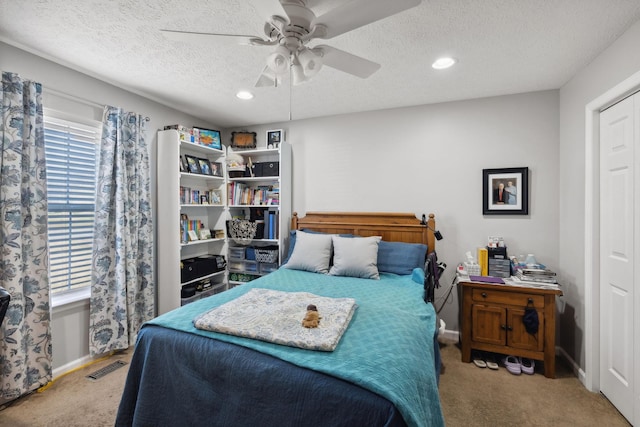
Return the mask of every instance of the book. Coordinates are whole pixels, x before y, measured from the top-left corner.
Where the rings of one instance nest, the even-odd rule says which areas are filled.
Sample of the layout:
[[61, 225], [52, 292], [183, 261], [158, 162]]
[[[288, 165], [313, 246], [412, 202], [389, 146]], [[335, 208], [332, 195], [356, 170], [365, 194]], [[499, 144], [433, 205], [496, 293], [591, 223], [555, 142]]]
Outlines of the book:
[[269, 234], [268, 232], [269, 239], [275, 239], [275, 221], [276, 217], [275, 215], [275, 211], [268, 211], [268, 222]]
[[523, 281], [536, 282], [554, 284], [558, 283], [557, 282], [556, 278], [552, 276], [545, 276], [527, 275], [517, 271], [515, 277]]
[[530, 275], [549, 276], [554, 276], [557, 274], [556, 273], [548, 269], [534, 268], [522, 268], [517, 270], [521, 271], [524, 274]]
[[503, 284], [505, 283], [501, 278], [489, 276], [476, 276], [470, 275], [469, 277], [471, 281], [477, 282], [488, 283], [492, 283]]

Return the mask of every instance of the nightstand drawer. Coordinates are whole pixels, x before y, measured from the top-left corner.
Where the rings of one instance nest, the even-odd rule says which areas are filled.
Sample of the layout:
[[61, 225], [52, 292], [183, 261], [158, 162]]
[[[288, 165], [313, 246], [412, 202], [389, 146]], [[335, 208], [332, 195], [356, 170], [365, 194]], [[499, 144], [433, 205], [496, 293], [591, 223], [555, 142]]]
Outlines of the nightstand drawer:
[[540, 295], [529, 295], [525, 294], [490, 290], [478, 289], [472, 289], [472, 297], [473, 301], [479, 302], [494, 303], [512, 305], [516, 305], [525, 307], [529, 304], [529, 300], [531, 300], [535, 308], [544, 308], [544, 296]]

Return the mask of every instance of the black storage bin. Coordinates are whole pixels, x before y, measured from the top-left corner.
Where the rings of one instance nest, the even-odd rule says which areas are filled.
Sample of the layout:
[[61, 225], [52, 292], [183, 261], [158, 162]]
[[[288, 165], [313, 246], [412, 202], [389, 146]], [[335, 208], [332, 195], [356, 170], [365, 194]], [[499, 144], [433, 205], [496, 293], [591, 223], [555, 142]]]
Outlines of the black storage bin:
[[186, 285], [182, 286], [181, 291], [181, 298], [189, 298], [195, 295], [196, 293], [196, 285], [194, 284], [188, 284], [190, 285]]
[[260, 176], [268, 177], [275, 176], [279, 176], [280, 173], [279, 168], [279, 162], [275, 161], [273, 162], [265, 162], [261, 163], [261, 174]]
[[226, 263], [224, 256], [220, 255], [205, 255], [196, 258], [197, 269], [199, 276], [203, 276], [217, 272], [225, 269]]
[[181, 260], [181, 282], [183, 283], [188, 282], [195, 279], [200, 276], [198, 269], [198, 265], [193, 257], [188, 259]]
[[245, 176], [251, 176], [258, 177], [262, 176], [261, 171], [262, 170], [261, 163], [257, 162], [252, 164], [252, 169], [253, 175], [251, 175], [251, 172], [249, 171], [249, 167], [247, 164], [247, 172]]

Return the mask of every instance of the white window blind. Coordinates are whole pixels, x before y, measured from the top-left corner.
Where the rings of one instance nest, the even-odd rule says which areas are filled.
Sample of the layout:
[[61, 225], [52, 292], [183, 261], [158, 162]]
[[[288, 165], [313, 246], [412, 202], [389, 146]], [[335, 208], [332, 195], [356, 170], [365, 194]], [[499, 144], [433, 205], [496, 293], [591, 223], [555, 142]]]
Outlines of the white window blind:
[[45, 151], [47, 182], [48, 212], [48, 233], [50, 257], [49, 269], [51, 293], [57, 293], [69, 290], [76, 290], [90, 285], [91, 277], [91, 262], [93, 239], [94, 215], [96, 180], [96, 156], [101, 130], [101, 125], [91, 126], [45, 115], [44, 123], [45, 133]]

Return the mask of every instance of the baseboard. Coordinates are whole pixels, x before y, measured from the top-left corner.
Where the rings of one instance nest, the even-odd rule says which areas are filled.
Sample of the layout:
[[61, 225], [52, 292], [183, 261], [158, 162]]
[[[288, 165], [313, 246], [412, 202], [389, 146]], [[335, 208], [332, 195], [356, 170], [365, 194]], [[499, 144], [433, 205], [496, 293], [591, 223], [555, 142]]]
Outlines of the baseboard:
[[563, 357], [567, 362], [571, 368], [573, 372], [583, 385], [588, 389], [586, 382], [586, 374], [569, 354], [561, 347], [557, 346], [556, 349], [556, 354]]
[[458, 342], [460, 337], [460, 335], [459, 331], [451, 330], [444, 329], [444, 332], [440, 333], [439, 332], [438, 338], [439, 340], [448, 341]]
[[94, 358], [89, 355], [84, 356], [84, 357], [77, 359], [57, 368], [53, 369], [52, 374], [54, 379], [86, 364], [94, 360]]

